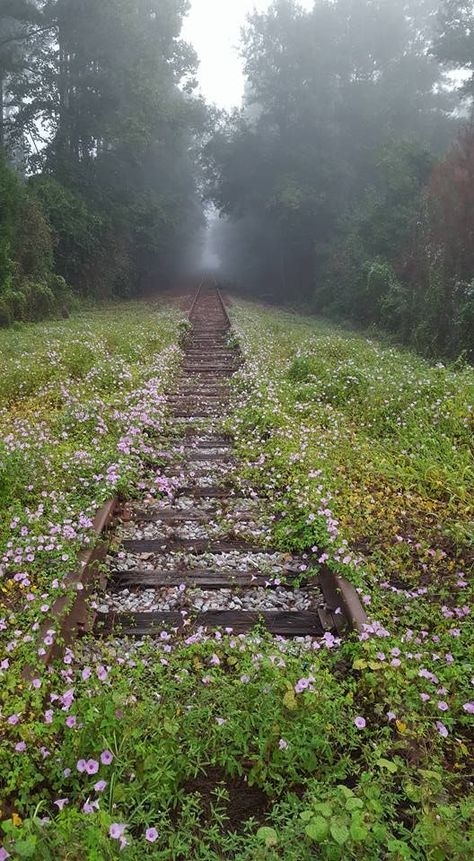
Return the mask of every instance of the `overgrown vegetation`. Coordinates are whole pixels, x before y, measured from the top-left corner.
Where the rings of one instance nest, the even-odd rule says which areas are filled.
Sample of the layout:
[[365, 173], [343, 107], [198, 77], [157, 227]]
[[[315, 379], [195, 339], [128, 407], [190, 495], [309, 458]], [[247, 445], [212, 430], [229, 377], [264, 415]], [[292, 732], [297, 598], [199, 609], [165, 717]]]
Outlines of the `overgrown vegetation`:
[[179, 37], [187, 0], [131, 3], [126, 0], [85, 0], [10, 0], [0, 9], [0, 154], [0, 325], [68, 310], [73, 295], [93, 297], [128, 297], [164, 284], [178, 268], [201, 226], [202, 217], [193, 165], [193, 151], [207, 119], [203, 102], [193, 95], [196, 56]]
[[[170, 383], [178, 351], [171, 346], [179, 331], [181, 318], [134, 305], [54, 325], [1, 336], [8, 353], [1, 419], [12, 458], [25, 456], [4, 504], [9, 513], [2, 534], [5, 609], [0, 634], [6, 657], [2, 662], [2, 752], [4, 845], [12, 858], [57, 859], [234, 859], [238, 861], [308, 861], [312, 858], [423, 861], [427, 858], [460, 861], [472, 854], [472, 791], [468, 739], [474, 710], [469, 571], [472, 565], [472, 407], [474, 383], [472, 370], [433, 367], [412, 355], [311, 320], [243, 304], [232, 311], [246, 363], [235, 377], [233, 411], [229, 420], [243, 464], [236, 481], [251, 479], [267, 499], [273, 542], [289, 550], [313, 550], [308, 575], [322, 559], [355, 581], [372, 622], [366, 634], [342, 642], [329, 634], [310, 651], [265, 636], [195, 635], [178, 644], [166, 638], [139, 646], [124, 642], [77, 643], [47, 672], [40, 662], [38, 631], [87, 531], [91, 509], [113, 486], [145, 495], [167, 491], [159, 456], [165, 429], [161, 390]], [[37, 668], [30, 682], [20, 676], [25, 660]], [[11, 576], [24, 559], [28, 578]]]
[[[316, 3], [312, 11], [304, 11], [292, 0], [276, 0], [268, 11], [252, 16], [242, 46], [248, 83], [243, 110], [225, 118], [205, 150], [210, 197], [227, 220], [216, 228], [215, 245], [223, 257], [226, 274], [249, 292], [307, 306], [320, 313], [378, 325], [429, 355], [474, 358], [473, 324], [474, 136], [471, 128], [462, 129], [472, 110], [472, 40], [474, 9], [472, 2], [345, 0]], [[449, 73], [461, 69], [464, 86], [456, 88]]]

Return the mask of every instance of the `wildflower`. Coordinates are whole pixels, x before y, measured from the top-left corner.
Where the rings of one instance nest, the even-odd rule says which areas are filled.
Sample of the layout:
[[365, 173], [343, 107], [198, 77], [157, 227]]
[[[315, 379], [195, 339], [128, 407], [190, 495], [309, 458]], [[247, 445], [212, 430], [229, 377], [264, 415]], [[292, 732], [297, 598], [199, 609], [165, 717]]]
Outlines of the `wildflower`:
[[17, 743], [15, 746], [15, 751], [19, 753], [22, 752], [24, 752], [26, 749], [26, 743], [24, 741]]
[[396, 714], [392, 711], [388, 711], [387, 713], [387, 717], [389, 721], [393, 721], [396, 717]]
[[120, 840], [122, 837], [125, 830], [127, 826], [126, 824], [113, 823], [109, 829], [109, 836], [113, 839]]
[[294, 689], [296, 693], [300, 693], [302, 692], [309, 687], [310, 683], [309, 679], [303, 678], [301, 678], [296, 684]]
[[97, 792], [103, 792], [105, 789], [107, 785], [106, 781], [102, 780], [99, 780], [94, 786], [94, 790]]
[[109, 750], [105, 750], [100, 754], [100, 759], [102, 764], [107, 766], [111, 764], [114, 758], [112, 752]]
[[358, 729], [364, 729], [366, 726], [366, 720], [361, 716], [357, 716], [354, 721], [355, 724]]
[[81, 773], [84, 773], [86, 770], [87, 764], [85, 760], [84, 759], [80, 759], [77, 763], [76, 768], [77, 766], [77, 770]]
[[66, 724], [69, 728], [73, 728], [76, 724], [77, 720], [75, 716], [71, 715], [66, 719]]
[[153, 828], [148, 828], [145, 833], [145, 838], [148, 842], [153, 843], [158, 839], [159, 834], [156, 828], [152, 827]]
[[13, 714], [8, 718], [7, 722], [8, 724], [13, 726], [19, 723], [20, 718], [18, 714]]
[[99, 769], [99, 762], [93, 759], [89, 759], [86, 763], [85, 765], [85, 769], [87, 773], [87, 774], [92, 775], [97, 773]]
[[440, 721], [436, 721], [436, 727], [440, 735], [445, 739], [448, 735], [448, 730], [446, 726]]
[[469, 714], [474, 714], [474, 702], [468, 702], [463, 705], [463, 710], [465, 711]]
[[0, 847], [0, 861], [6, 861], [6, 859], [11, 858], [10, 853], [8, 853], [6, 849], [2, 847]]
[[54, 804], [58, 807], [59, 811], [62, 811], [65, 806], [69, 803], [69, 799], [65, 798], [61, 798], [63, 799], [58, 799], [54, 801]]
[[288, 749], [288, 743], [285, 739], [281, 738], [280, 737], [279, 744], [279, 748], [280, 750], [284, 750]]
[[437, 705], [438, 705], [438, 709], [442, 711], [447, 711], [449, 708], [448, 704], [444, 701], [439, 701]]

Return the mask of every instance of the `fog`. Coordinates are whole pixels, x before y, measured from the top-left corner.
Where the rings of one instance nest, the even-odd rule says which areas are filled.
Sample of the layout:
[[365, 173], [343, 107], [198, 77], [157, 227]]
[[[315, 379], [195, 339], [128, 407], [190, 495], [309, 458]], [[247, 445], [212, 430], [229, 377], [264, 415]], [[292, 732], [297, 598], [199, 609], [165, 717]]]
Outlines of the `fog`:
[[[433, 351], [472, 351], [473, 320], [473, 134], [472, 130], [474, 1], [460, 0], [322, 0], [300, 3], [289, 0], [195, 0], [190, 4], [169, 0], [89, 2], [83, 5], [71, 0], [4, 0], [0, 5], [0, 123], [5, 217], [0, 238], [7, 321], [21, 314], [31, 284], [47, 284], [51, 308], [63, 303], [63, 295], [133, 296], [161, 288], [182, 272], [212, 270], [238, 291], [387, 330], [404, 340]], [[31, 223], [34, 236], [21, 232]]]

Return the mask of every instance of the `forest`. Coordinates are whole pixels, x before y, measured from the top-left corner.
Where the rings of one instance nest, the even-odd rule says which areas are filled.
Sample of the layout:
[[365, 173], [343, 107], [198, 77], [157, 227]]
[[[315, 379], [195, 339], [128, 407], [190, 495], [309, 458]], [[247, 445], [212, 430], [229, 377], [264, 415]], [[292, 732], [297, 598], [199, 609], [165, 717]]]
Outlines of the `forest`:
[[196, 89], [197, 56], [179, 35], [189, 4], [183, 0], [2, 0], [0, 7], [0, 147], [0, 324], [63, 313], [79, 299], [136, 296], [161, 287], [199, 257], [206, 206], [212, 203], [222, 215], [213, 232], [213, 244], [221, 260], [221, 276], [247, 293], [301, 305], [315, 312], [383, 329], [430, 356], [472, 359], [474, 322], [474, 135], [471, 124], [474, 69], [473, 3], [462, 0], [321, 0], [308, 13], [291, 0], [276, 0], [266, 12], [250, 16], [241, 41], [247, 83], [243, 107], [228, 114], [206, 104]]

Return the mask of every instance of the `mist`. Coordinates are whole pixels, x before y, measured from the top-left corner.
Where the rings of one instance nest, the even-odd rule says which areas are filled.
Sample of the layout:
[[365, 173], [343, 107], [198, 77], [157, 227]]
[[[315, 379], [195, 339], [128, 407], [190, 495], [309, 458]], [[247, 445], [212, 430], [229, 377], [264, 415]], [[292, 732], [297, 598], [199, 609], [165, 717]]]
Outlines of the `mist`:
[[242, 109], [222, 119], [206, 150], [208, 165], [208, 196], [222, 215], [222, 223], [212, 225], [212, 247], [220, 262], [220, 275], [246, 293], [285, 303], [298, 303], [316, 312], [381, 327], [422, 348], [455, 354], [464, 348], [472, 355], [473, 284], [474, 262], [472, 251], [474, 137], [468, 121], [472, 115], [473, 61], [470, 38], [474, 21], [474, 4], [419, 0], [340, 0], [316, 3], [310, 11], [290, 2], [278, 2], [251, 17], [242, 39], [246, 86]]
[[[70, 0], [3, 0], [0, 6], [0, 140], [3, 208], [2, 263], [3, 317], [7, 322], [64, 309], [76, 297], [131, 297], [160, 291], [182, 275], [210, 271], [242, 293], [388, 331], [398, 338], [434, 355], [473, 355], [473, 302], [474, 134], [472, 130], [474, 3], [457, 0], [337, 0], [260, 2], [236, 37], [249, 2], [232, 4], [232, 14], [219, 12], [212, 29], [214, 2], [194, 4], [189, 19], [187, 4], [176, 0], [88, 2], [80, 5]], [[205, 55], [202, 64], [183, 34]], [[33, 289], [38, 302], [24, 299]]]

